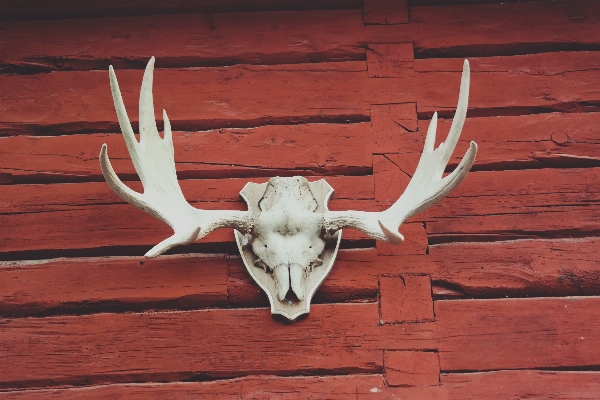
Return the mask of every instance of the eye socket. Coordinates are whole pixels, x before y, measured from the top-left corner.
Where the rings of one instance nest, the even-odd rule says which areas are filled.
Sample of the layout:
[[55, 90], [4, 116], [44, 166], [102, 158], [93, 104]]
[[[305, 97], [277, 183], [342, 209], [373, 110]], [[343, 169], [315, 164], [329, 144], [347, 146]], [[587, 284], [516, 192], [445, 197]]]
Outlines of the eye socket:
[[267, 244], [264, 244], [264, 247], [267, 248]]

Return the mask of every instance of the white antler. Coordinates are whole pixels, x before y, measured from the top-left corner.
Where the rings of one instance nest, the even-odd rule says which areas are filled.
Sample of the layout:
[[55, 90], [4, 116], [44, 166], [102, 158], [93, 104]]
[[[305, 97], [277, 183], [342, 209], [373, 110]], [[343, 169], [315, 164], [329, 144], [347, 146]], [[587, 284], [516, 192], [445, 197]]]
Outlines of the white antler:
[[469, 149], [456, 169], [443, 179], [442, 175], [459, 139], [467, 111], [470, 76], [469, 62], [465, 59], [464, 63], [457, 109], [446, 141], [441, 144], [438, 148], [434, 149], [437, 121], [437, 111], [433, 116], [428, 129], [423, 151], [416, 170], [404, 193], [390, 208], [382, 212], [340, 211], [336, 212], [327, 212], [324, 217], [324, 225], [330, 233], [345, 227], [355, 228], [364, 232], [375, 239], [395, 243], [400, 243], [405, 239], [398, 231], [399, 227], [406, 219], [431, 206], [445, 197], [463, 180], [473, 164], [477, 150], [477, 144], [471, 141]]
[[103, 144], [99, 157], [103, 174], [109, 185], [122, 199], [168, 224], [174, 230], [174, 234], [157, 245], [145, 254], [148, 258], [156, 257], [176, 245], [190, 243], [221, 227], [228, 227], [247, 232], [253, 225], [254, 217], [250, 212], [230, 210], [202, 210], [192, 207], [185, 199], [178, 183], [176, 175], [171, 127], [166, 113], [163, 109], [164, 129], [164, 138], [160, 137], [155, 123], [152, 91], [154, 58], [153, 56], [148, 63], [144, 75], [140, 93], [139, 114], [140, 142], [136, 140], [122, 99], [117, 80], [112, 65], [109, 69], [111, 90], [120, 126], [135, 169], [141, 179], [144, 189], [143, 194], [134, 191], [125, 185], [114, 172], [107, 154], [107, 145]]

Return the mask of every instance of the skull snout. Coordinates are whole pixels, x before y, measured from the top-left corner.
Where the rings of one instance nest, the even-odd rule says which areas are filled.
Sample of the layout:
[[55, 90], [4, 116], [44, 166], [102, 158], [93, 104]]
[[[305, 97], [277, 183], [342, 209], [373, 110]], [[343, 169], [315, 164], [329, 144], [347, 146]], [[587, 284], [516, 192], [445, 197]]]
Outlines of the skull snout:
[[283, 301], [286, 297], [291, 287], [292, 291], [300, 301], [304, 300], [305, 294], [305, 288], [306, 268], [299, 264], [291, 263], [293, 264], [280, 264], [272, 271], [276, 286], [277, 296], [280, 301]]

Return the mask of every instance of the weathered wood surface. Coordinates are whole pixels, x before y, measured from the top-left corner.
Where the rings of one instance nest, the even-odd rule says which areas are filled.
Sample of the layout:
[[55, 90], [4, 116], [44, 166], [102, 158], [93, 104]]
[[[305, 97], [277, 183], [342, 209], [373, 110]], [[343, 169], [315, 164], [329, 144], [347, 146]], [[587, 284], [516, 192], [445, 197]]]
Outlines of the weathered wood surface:
[[[444, 0], [417, 0], [410, 9], [410, 24], [415, 40], [415, 51], [420, 58], [435, 57], [462, 57], [507, 55], [572, 50], [600, 50], [600, 39], [589, 32], [597, 32], [600, 28], [600, 24], [596, 16], [600, 10], [599, 3], [592, 1], [560, 1], [504, 2], [500, 4], [484, 4], [445, 6], [449, 3]], [[440, 4], [442, 7], [418, 7], [428, 3]], [[493, 3], [496, 1], [474, 1], [471, 3]], [[466, 4], [471, 1], [461, 1], [459, 3]]]
[[[373, 2], [363, 19], [363, 10], [283, 12], [171, 15], [119, 18], [96, 18], [111, 12], [122, 15], [144, 12], [153, 15], [153, 6], [144, 1], [144, 7], [136, 7], [135, 3], [69, 4], [68, 7], [80, 7], [88, 10], [60, 11], [60, 4], [53, 2], [51, 10], [45, 9], [39, 13], [51, 19], [54, 12], [63, 15], [92, 12], [95, 18], [64, 21], [4, 22], [1, 43], [4, 50], [0, 62], [4, 71], [44, 71], [62, 69], [87, 69], [106, 68], [110, 61], [121, 67], [142, 67], [151, 55], [158, 56], [157, 65], [169, 67], [219, 65], [237, 63], [284, 63], [364, 59], [366, 43], [384, 43], [415, 42], [415, 53], [421, 58], [443, 56], [463, 57], [509, 55], [569, 50], [599, 50], [600, 42], [591, 32], [599, 28], [595, 16], [600, 9], [594, 2], [541, 2], [474, 5], [469, 7], [447, 5], [443, 7], [421, 7], [419, 2], [410, 8], [410, 24], [405, 24], [407, 14], [401, 10], [385, 10], [381, 7], [402, 6], [402, 2]], [[325, 8], [333, 2], [332, 8], [353, 8], [357, 5], [351, 1], [308, 2], [302, 0], [282, 3], [262, 1], [272, 7], [285, 5], [303, 8]], [[386, 25], [386, 18], [401, 25], [363, 26], [363, 22]], [[5, 14], [10, 15], [12, 6], [5, 4]], [[12, 7], [23, 7], [26, 2], [20, 0]], [[156, 28], [162, 25], [169, 26], [168, 32]], [[20, 40], [28, 41], [28, 46], [18, 46]], [[44, 3], [37, 2], [37, 7], [45, 7]], [[200, 7], [193, 10], [186, 11], [203, 11]]]
[[[239, 66], [183, 70], [171, 69], [156, 71], [155, 86], [156, 109], [168, 109], [175, 128], [186, 130], [256, 126], [261, 124], [311, 122], [356, 122], [368, 120], [370, 104], [385, 104], [417, 101], [419, 116], [427, 117], [437, 110], [446, 116], [455, 109], [462, 59], [414, 60], [415, 81], [403, 78], [368, 79], [364, 62], [302, 64], [282, 66]], [[596, 67], [600, 62], [600, 52], [572, 52], [471, 59], [472, 75], [469, 115], [480, 116], [553, 111], [596, 111], [600, 102], [600, 90], [594, 84], [599, 75]], [[27, 76], [0, 76], [3, 91], [0, 95], [8, 116], [0, 126], [4, 135], [27, 134], [48, 134], [99, 131], [118, 131], [105, 73], [98, 71], [60, 72]], [[124, 70], [118, 73], [126, 104], [134, 121], [141, 72]], [[30, 98], [38, 99], [34, 106], [29, 103]], [[175, 98], [168, 93], [178, 93]]]
[[263, 309], [233, 310], [213, 310], [186, 312], [129, 314], [100, 314], [88, 316], [6, 319], [0, 334], [3, 343], [0, 385], [5, 388], [47, 385], [113, 383], [144, 380], [174, 380], [241, 376], [249, 374], [273, 374], [326, 371], [341, 373], [380, 372], [383, 367], [382, 350], [409, 350], [438, 348], [441, 371], [539, 368], [547, 366], [559, 368], [596, 365], [600, 350], [596, 345], [600, 337], [599, 314], [600, 298], [574, 298], [438, 301], [435, 306], [436, 322], [378, 326], [378, 304], [315, 305], [310, 317], [292, 324], [276, 321]]
[[389, 387], [385, 384], [383, 376], [378, 374], [362, 374], [338, 376], [294, 377], [257, 376], [205, 382], [126, 384], [116, 384], [92, 386], [80, 388], [46, 389], [37, 390], [0, 392], [0, 399], [78, 399], [83, 396], [89, 399], [103, 399], [107, 397], [126, 397], [132, 399], [158, 399], [202, 396], [203, 399], [228, 399], [251, 398], [292, 399], [323, 398], [345, 400], [349, 398], [365, 399], [416, 398], [442, 398], [452, 400], [463, 400], [479, 398], [497, 399], [516, 398], [551, 398], [561, 400], [590, 400], [595, 399], [600, 388], [600, 372], [570, 372], [524, 370], [520, 371], [498, 371], [490, 372], [441, 374], [441, 385], [424, 387]]
[[[398, 277], [402, 274], [428, 274], [432, 281], [432, 293], [437, 298], [493, 298], [551, 296], [555, 295], [570, 296], [587, 296], [600, 294], [600, 261], [597, 256], [598, 238], [586, 238], [585, 239], [525, 240], [483, 243], [463, 243], [434, 245], [427, 248], [429, 255], [419, 254], [417, 249], [399, 247], [398, 255], [391, 257], [381, 257], [373, 250], [340, 252], [336, 266], [315, 297], [315, 301], [352, 301], [351, 293], [358, 299], [376, 298], [379, 292], [378, 277], [382, 275]], [[241, 262], [230, 262], [230, 301], [237, 305], [265, 306], [258, 288], [249, 281]]]
[[[2, 369], [0, 387], [31, 386], [54, 384], [127, 382], [132, 379], [145, 381], [149, 379], [157, 381], [242, 376], [250, 374], [291, 374], [299, 370], [309, 373], [328, 371], [340, 373], [377, 372], [382, 369], [382, 352], [370, 346], [359, 346], [378, 327], [377, 304], [360, 305], [324, 305], [311, 308], [311, 318], [292, 324], [274, 321], [267, 309], [225, 310], [139, 314], [99, 314], [90, 316], [60, 317], [5, 320], [2, 331]], [[46, 354], [36, 368], [27, 354]], [[69, 361], [65, 355], [70, 352], [78, 359]], [[49, 327], [53, 334], [47, 336]], [[59, 351], [51, 351], [48, 345]]]
[[[600, 216], [598, 212], [598, 168], [583, 169], [502, 171], [474, 172], [469, 174], [461, 186], [445, 200], [412, 220], [426, 222], [429, 244], [457, 241], [503, 240], [521, 238], [576, 237], [594, 236], [600, 232]], [[19, 251], [41, 249], [89, 248], [120, 245], [124, 246], [145, 245], [156, 243], [169, 235], [170, 230], [167, 226], [122, 202], [109, 189], [106, 184], [94, 183], [51, 185], [50, 192], [40, 193], [41, 185], [22, 185], [8, 186], [3, 192], [2, 209], [20, 211], [0, 215], [2, 225], [9, 228], [0, 233], [2, 251]], [[370, 180], [359, 177], [346, 177], [347, 182], [340, 185], [341, 192], [331, 203], [331, 209], [377, 210], [390, 204], [398, 198], [409, 178], [402, 170], [392, 168], [391, 176], [375, 175], [382, 183], [376, 183], [376, 201], [363, 197], [369, 190]], [[244, 185], [241, 179], [230, 180], [184, 181], [184, 193], [198, 206], [213, 209], [224, 207], [232, 209], [244, 209], [245, 205], [239, 200], [238, 191]], [[231, 231], [219, 230], [206, 237], [205, 242], [234, 242]], [[352, 230], [346, 230], [345, 239], [366, 238]], [[397, 166], [402, 155], [386, 155]], [[342, 179], [330, 181], [334, 187]], [[358, 183], [365, 185], [361, 188], [352, 186]], [[133, 187], [140, 190], [138, 182]], [[344, 187], [351, 189], [344, 194]], [[67, 219], [70, 225], [62, 224]]]
[[[457, 189], [441, 202], [417, 216], [413, 217], [413, 221], [425, 221], [430, 244], [452, 241], [482, 241], [533, 238], [598, 236], [600, 225], [598, 180], [600, 172], [598, 168], [577, 169], [545, 169], [471, 172]], [[411, 154], [389, 154], [379, 158], [376, 168], [376, 199], [383, 205], [391, 205], [407, 185], [418, 160]]]
[[396, 1], [392, 0], [365, 0], [363, 9], [364, 17], [364, 23], [368, 25], [387, 25], [404, 24], [409, 22], [408, 4], [407, 0], [400, 0]]
[[[0, 378], [3, 398], [137, 397], [142, 398], [529, 398], [588, 399], [598, 397], [599, 338], [600, 282], [598, 191], [600, 78], [599, 5], [589, 0], [460, 5], [432, 0], [422, 2], [354, 1], [294, 1], [278, 5], [269, 0], [253, 0], [230, 13], [124, 16], [134, 11], [135, 0], [112, 7], [114, 17], [103, 17], [112, 4], [70, 6], [77, 17], [95, 7], [95, 18], [54, 21], [3, 21], [0, 39], [0, 184], [0, 259], [0, 285]], [[135, 130], [142, 68], [151, 55], [157, 56], [155, 95], [159, 129], [162, 124], [161, 108], [166, 108], [175, 128], [175, 158], [183, 192], [198, 207], [244, 209], [238, 193], [247, 181], [263, 182], [274, 175], [324, 177], [336, 189], [330, 208], [379, 210], [398, 198], [416, 167], [430, 116], [440, 111], [437, 144], [445, 139], [456, 104], [463, 57], [470, 59], [472, 72], [469, 117], [447, 172], [453, 171], [471, 139], [480, 145], [474, 169], [452, 195], [400, 228], [407, 241], [399, 247], [377, 243], [348, 229], [335, 267], [316, 295], [310, 316], [290, 325], [270, 316], [264, 294], [250, 279], [236, 252], [230, 230], [222, 230], [193, 245], [177, 248], [184, 253], [146, 261], [140, 255], [172, 232], [165, 225], [123, 203], [102, 180], [96, 155], [104, 141], [118, 173], [133, 189], [142, 190], [120, 136], [105, 69], [114, 64]], [[174, 4], [151, 2], [136, 14], [179, 11], [191, 5], [185, 1]], [[404, 281], [407, 294], [412, 279], [428, 283], [404, 298], [393, 283]], [[405, 318], [410, 303], [428, 305], [425, 318]], [[230, 12], [233, 2], [221, 2], [218, 10]], [[209, 1], [193, 11], [215, 11]]]
[[[363, 19], [361, 10], [321, 11], [253, 13], [163, 15], [158, 16], [79, 19], [67, 22], [58, 20], [54, 21], [3, 22], [3, 33], [0, 45], [4, 50], [0, 58], [0, 72], [45, 72], [55, 70], [73, 70], [106, 69], [111, 62], [118, 69], [143, 67], [151, 56], [156, 56], [158, 68], [214, 66], [236, 64], [282, 64], [331, 61], [363, 60], [365, 56]], [[22, 40], [30, 42], [29, 46], [19, 46]], [[160, 26], [169, 26], [166, 31]]]
[[[281, 125], [244, 129], [222, 129], [205, 132], [173, 132], [177, 173], [180, 179], [246, 177], [286, 175], [361, 175], [372, 171], [372, 143], [369, 123], [352, 124], [334, 124]], [[106, 143], [113, 168], [122, 179], [138, 179], [121, 134], [90, 134], [52, 137], [18, 136], [0, 138], [0, 175], [4, 183], [41, 183], [89, 181], [105, 181], [99, 168], [98, 155], [102, 144]], [[389, 139], [386, 148], [392, 150], [394, 145]], [[395, 149], [401, 148], [400, 141], [396, 141]]]
[[[479, 150], [473, 167], [473, 171], [552, 167], [557, 168], [600, 166], [600, 136], [597, 131], [600, 121], [600, 112], [588, 113], [547, 113], [528, 115], [467, 118], [463, 128], [461, 139], [449, 163], [450, 168], [456, 167], [464, 155], [470, 141], [478, 142]], [[381, 136], [395, 137], [399, 144], [399, 153], [412, 153], [411, 162], [415, 163], [412, 171], [408, 166], [405, 172], [411, 175], [422, 150], [429, 119], [416, 121], [407, 120], [407, 113], [390, 111], [389, 106], [386, 110], [381, 107], [372, 110], [371, 115], [372, 133], [375, 139]], [[437, 140], [438, 144], [447, 137], [452, 119], [438, 120]], [[387, 151], [391, 146], [386, 142], [381, 153], [395, 153], [395, 150]]]
[[[506, 296], [525, 297], [561, 295], [569, 296], [600, 295], [600, 261], [597, 256], [597, 250], [600, 243], [597, 237], [593, 238], [552, 240], [524, 240], [488, 243], [472, 243], [450, 244], [429, 246], [429, 254], [437, 268], [437, 273], [432, 273], [433, 287], [439, 284], [460, 291], [448, 293], [452, 295], [482, 297], [502, 297]], [[444, 295], [441, 286], [437, 293]], [[409, 271], [418, 270], [412, 267]]]
[[438, 386], [440, 383], [440, 367], [439, 356], [437, 352], [399, 351], [386, 351], [384, 354], [384, 373], [386, 382], [388, 386], [417, 387]]
[[283, 2], [276, 0], [204, 0], [200, 2], [192, 0], [180, 0], [175, 3], [162, 0], [130, 0], [126, 2], [115, 0], [109, 0], [98, 3], [82, 2], [74, 2], [67, 0], [56, 0], [50, 4], [44, 1], [34, 0], [3, 0], [3, 17], [12, 20], [90, 18], [97, 18], [103, 16], [142, 15], [200, 12], [207, 12], [211, 13], [278, 10], [345, 9], [358, 9], [362, 7], [362, 2], [357, 0], [294, 0]]
[[[597, 111], [600, 103], [600, 89], [596, 83], [600, 77], [600, 51], [588, 52], [562, 52], [478, 58], [469, 57], [471, 68], [471, 85], [468, 112], [470, 116], [509, 115], [556, 111], [578, 112], [588, 110]], [[463, 58], [433, 59], [415, 60], [415, 88], [419, 115], [430, 116], [435, 111], [448, 115], [456, 108]]]
[[491, 172], [479, 172], [470, 174], [453, 195], [416, 218], [426, 220], [430, 243], [445, 241], [451, 236], [458, 240], [476, 241], [536, 237], [575, 237], [598, 236], [600, 226], [599, 189], [600, 168], [586, 168], [588, 169], [534, 170]]
[[[214, 257], [198, 258], [196, 254], [185, 256], [168, 256], [154, 260], [145, 260], [141, 255], [134, 257], [60, 259], [40, 261], [13, 261], [0, 263], [0, 310], [2, 316], [74, 314], [72, 313], [159, 309], [182, 309], [212, 307], [267, 307], [268, 301], [262, 290], [252, 281], [239, 257], [226, 258]], [[317, 292], [313, 303], [375, 301], [379, 295], [378, 279], [382, 275], [399, 278], [400, 274], [427, 274], [432, 281], [432, 291], [435, 298], [568, 296], [600, 295], [600, 262], [597, 258], [598, 239], [526, 240], [507, 242], [435, 245], [428, 248], [429, 256], [425, 255], [425, 249], [407, 244], [400, 247], [404, 254], [392, 257], [380, 257], [375, 250], [342, 250], [330, 275]], [[414, 238], [420, 232], [410, 232]]]
[[[0, 196], [0, 215], [61, 211], [65, 211], [84, 206], [127, 204], [111, 190], [105, 182], [88, 182], [84, 183], [13, 185], [3, 186]], [[222, 203], [223, 207], [240, 208], [243, 203], [239, 193], [250, 179], [247, 178], [233, 178], [229, 179], [189, 179], [180, 181], [180, 186], [187, 200], [201, 209], [205, 203]], [[363, 176], [330, 176], [324, 177], [335, 189], [332, 201], [334, 205], [338, 201], [365, 200], [374, 199], [374, 180], [372, 174]], [[142, 191], [143, 187], [140, 181], [126, 181], [128, 186], [137, 191]], [[260, 183], [267, 182], [269, 178], [263, 177], [255, 177], [251, 182]], [[322, 178], [308, 176], [309, 181], [315, 181]]]
[[141, 257], [119, 258], [74, 259], [70, 258], [27, 262], [5, 262], [0, 265], [0, 313], [5, 316], [76, 314], [104, 311], [121, 312], [154, 309], [186, 309], [208, 307], [226, 307], [228, 302], [228, 255], [205, 255], [195, 254], [183, 256], [166, 256], [160, 259], [149, 260]]
[[[412, 87], [401, 79], [369, 80], [364, 62], [294, 64], [271, 66], [242, 65], [227, 67], [180, 69], [157, 69], [154, 74], [154, 102], [157, 119], [162, 121], [161, 109], [167, 109], [174, 130], [201, 130], [231, 127], [251, 127], [267, 124], [296, 124], [304, 122], [360, 122], [369, 120], [370, 104], [385, 104], [412, 101]], [[0, 135], [31, 134], [62, 134], [72, 132], [119, 132], [106, 71], [74, 71], [32, 75], [0, 76], [0, 109], [4, 116], [0, 126]], [[124, 101], [132, 122], [136, 122], [142, 71], [134, 70], [116, 71]]]
[[410, 322], [412, 323], [433, 321], [435, 317], [433, 307], [431, 283], [430, 277], [425, 275], [402, 274], [398, 276], [382, 276], [379, 278], [380, 318], [380, 323], [403, 323]]
[[[172, 234], [172, 230], [167, 225], [124, 202], [113, 193], [105, 182], [47, 185], [6, 185], [0, 195], [0, 224], [6, 228], [0, 231], [0, 252], [35, 250], [82, 249], [109, 246], [135, 246], [156, 244]], [[225, 179], [221, 180], [182, 180], [182, 190], [195, 207], [208, 209], [247, 209], [245, 203], [240, 199], [239, 192], [248, 180], [242, 179]], [[330, 210], [346, 209], [379, 210], [378, 205], [372, 198], [373, 177], [350, 177], [330, 177], [327, 181], [337, 189], [335, 198], [330, 202]], [[202, 243], [235, 243], [232, 229], [220, 229], [202, 239]], [[348, 230], [344, 235], [345, 240], [364, 240], [368, 237], [358, 231]], [[132, 189], [142, 191], [141, 182], [131, 182]], [[258, 183], [265, 182], [268, 178], [259, 178], [252, 180]]]
[[[429, 244], [457, 241], [503, 240], [520, 238], [581, 237], [597, 235], [600, 230], [598, 208], [598, 172], [596, 168], [587, 169], [539, 170], [476, 172], [469, 174], [461, 186], [445, 200], [412, 220], [426, 222]], [[156, 243], [169, 235], [170, 230], [166, 225], [119, 201], [103, 183], [84, 183], [61, 186], [53, 193], [62, 193], [63, 198], [53, 196], [49, 206], [44, 204], [45, 198], [36, 191], [38, 185], [7, 187], [4, 193], [6, 208], [10, 209], [15, 201], [31, 204], [31, 209], [21, 213], [0, 215], [3, 226], [11, 228], [0, 233], [0, 247], [5, 251], [19, 251], [39, 249], [58, 249], [145, 245]], [[378, 202], [371, 200], [358, 200], [351, 194], [331, 202], [331, 209], [351, 209], [376, 210], [395, 201], [403, 190], [401, 185], [409, 179], [400, 170], [385, 191], [381, 187], [376, 195]], [[226, 209], [245, 209], [237, 194], [242, 180], [203, 182], [195, 188], [189, 198], [205, 200], [197, 206], [212, 209], [223, 207], [223, 194], [210, 198], [215, 189], [223, 190], [223, 181], [231, 190]], [[234, 242], [231, 230], [219, 230], [207, 236], [205, 242]], [[85, 191], [89, 188], [104, 194], [100, 195], [113, 201], [99, 200]], [[352, 230], [346, 230], [345, 239], [367, 238]], [[208, 185], [214, 189], [201, 197], [196, 196]], [[347, 187], [361, 179], [348, 177]], [[79, 198], [71, 195], [71, 188], [80, 193]], [[67, 219], [70, 225], [62, 224]], [[21, 191], [21, 197], [14, 196]]]

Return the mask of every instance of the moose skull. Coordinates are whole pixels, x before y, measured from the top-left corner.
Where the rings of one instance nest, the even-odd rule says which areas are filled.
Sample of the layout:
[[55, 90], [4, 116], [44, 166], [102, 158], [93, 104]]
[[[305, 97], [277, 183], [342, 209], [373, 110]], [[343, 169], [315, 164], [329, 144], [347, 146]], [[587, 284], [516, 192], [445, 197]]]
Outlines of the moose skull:
[[269, 297], [273, 314], [280, 314], [292, 320], [298, 316], [309, 312], [310, 302], [314, 293], [330, 272], [341, 238], [341, 230], [332, 235], [326, 232], [324, 226], [323, 212], [327, 210], [327, 202], [334, 190], [323, 180], [309, 182], [303, 177], [276, 177], [263, 184], [248, 183], [241, 193], [251, 211], [258, 214], [252, 229], [245, 236], [236, 230], [236, 240], [243, 260], [249, 273]]
[[306, 275], [316, 266], [320, 266], [323, 261], [319, 258], [325, 247], [325, 241], [323, 237], [322, 216], [314, 213], [318, 205], [311, 191], [307, 180], [301, 177], [285, 178], [276, 177], [269, 181], [265, 194], [259, 202], [260, 213], [251, 232], [251, 237], [250, 241], [252, 249], [257, 258], [254, 264], [271, 272], [276, 283], [278, 301], [284, 301], [290, 287], [298, 300], [304, 300], [304, 283]]
[[310, 300], [331, 269], [340, 244], [342, 228], [351, 228], [359, 230], [375, 239], [397, 244], [405, 240], [397, 230], [405, 220], [441, 200], [463, 180], [475, 160], [477, 145], [473, 142], [457, 168], [447, 176], [442, 176], [459, 138], [466, 115], [469, 89], [469, 64], [465, 59], [457, 109], [447, 140], [434, 150], [437, 121], [437, 112], [433, 116], [426, 135], [424, 149], [415, 173], [405, 191], [391, 207], [381, 212], [345, 211], [329, 211], [326, 204], [334, 190], [323, 180], [311, 182], [302, 177], [276, 177], [263, 184], [248, 183], [240, 193], [248, 205], [248, 211], [195, 209], [185, 200], [176, 177], [171, 128], [167, 114], [163, 110], [164, 138], [160, 137], [155, 123], [152, 90], [154, 57], [146, 68], [140, 94], [140, 142], [136, 140], [127, 115], [113, 68], [109, 68], [111, 89], [120, 126], [135, 168], [144, 186], [144, 193], [134, 192], [120, 180], [114, 171], [108, 157], [106, 143], [101, 147], [100, 158], [102, 172], [110, 187], [124, 200], [168, 224], [175, 233], [151, 249], [145, 257], [155, 257], [177, 245], [191, 243], [218, 228], [234, 228], [239, 250], [249, 273], [269, 296], [272, 314], [280, 314], [292, 320], [309, 312]]

